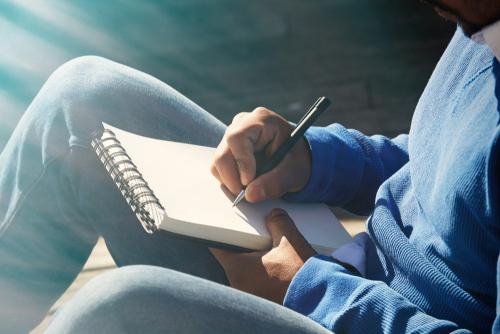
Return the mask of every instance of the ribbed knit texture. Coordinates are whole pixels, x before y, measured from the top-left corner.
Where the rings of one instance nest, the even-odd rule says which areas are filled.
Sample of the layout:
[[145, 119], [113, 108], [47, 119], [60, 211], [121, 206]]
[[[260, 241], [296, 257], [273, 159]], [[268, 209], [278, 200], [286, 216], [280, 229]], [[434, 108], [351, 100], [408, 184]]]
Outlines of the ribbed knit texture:
[[372, 242], [367, 251], [367, 274], [365, 278], [355, 276], [325, 257], [311, 258], [295, 277], [286, 296], [285, 305], [316, 320], [326, 327], [340, 333], [446, 333], [457, 331], [491, 332], [496, 314], [496, 274], [500, 245], [500, 126], [499, 87], [500, 66], [489, 48], [470, 41], [458, 30], [435, 70], [416, 108], [409, 135], [401, 135], [394, 139], [378, 136], [369, 137], [336, 124], [323, 128], [313, 128], [306, 134], [312, 150], [313, 174], [304, 191], [288, 196], [291, 201], [320, 201], [343, 206], [357, 213], [371, 213], [367, 226]]

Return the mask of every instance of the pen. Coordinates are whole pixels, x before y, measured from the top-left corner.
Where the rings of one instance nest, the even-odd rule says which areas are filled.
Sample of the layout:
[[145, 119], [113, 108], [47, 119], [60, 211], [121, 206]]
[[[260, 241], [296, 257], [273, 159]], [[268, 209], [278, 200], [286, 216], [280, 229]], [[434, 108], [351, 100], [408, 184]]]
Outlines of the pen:
[[[257, 161], [256, 172], [256, 177], [266, 173], [276, 167], [286, 155], [302, 137], [306, 131], [315, 121], [320, 115], [323, 112], [329, 107], [331, 103], [329, 99], [325, 97], [320, 97], [310, 108], [298, 123], [286, 141], [282, 143], [280, 147], [275, 151], [269, 159], [264, 162]], [[245, 197], [246, 187], [244, 187], [233, 202], [233, 207], [237, 205]]]

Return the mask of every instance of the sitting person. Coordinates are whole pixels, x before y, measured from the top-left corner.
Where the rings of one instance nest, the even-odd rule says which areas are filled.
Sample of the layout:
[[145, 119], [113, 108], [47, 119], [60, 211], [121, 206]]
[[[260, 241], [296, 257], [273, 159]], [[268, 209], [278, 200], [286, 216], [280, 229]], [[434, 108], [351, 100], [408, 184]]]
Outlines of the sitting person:
[[[310, 129], [304, 139], [276, 169], [256, 179], [253, 152], [266, 147], [274, 148], [292, 131], [288, 121], [263, 107], [237, 117], [229, 128], [169, 86], [145, 74], [98, 57], [82, 57], [65, 64], [51, 76], [26, 111], [0, 157], [0, 333], [27, 332], [39, 322], [80, 271], [99, 236], [103, 236], [117, 265], [123, 267], [90, 281], [56, 316], [47, 331], [51, 333], [125, 332], [224, 333], [361, 333], [403, 333], [500, 332], [500, 303], [497, 299], [496, 276], [500, 279], [500, 161], [500, 63], [500, 3], [495, 0], [430, 0], [440, 14], [461, 23], [431, 78], [417, 106], [409, 134], [390, 139], [379, 135], [370, 137], [337, 124]], [[368, 232], [329, 257], [316, 255], [283, 210], [273, 210], [266, 221], [273, 239], [273, 248], [267, 252], [235, 253], [215, 249], [160, 233], [147, 235], [90, 147], [90, 136], [103, 122], [138, 133], [165, 139], [219, 147], [211, 172], [235, 194], [246, 184], [248, 202], [283, 196], [292, 201], [324, 202], [370, 216], [367, 222]]]

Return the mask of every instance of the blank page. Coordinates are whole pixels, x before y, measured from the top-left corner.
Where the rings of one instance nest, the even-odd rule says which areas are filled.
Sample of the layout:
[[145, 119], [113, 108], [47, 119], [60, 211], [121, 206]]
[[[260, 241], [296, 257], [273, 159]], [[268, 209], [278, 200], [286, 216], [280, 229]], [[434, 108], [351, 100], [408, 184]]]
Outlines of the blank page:
[[166, 215], [160, 227], [173, 232], [252, 249], [261, 250], [271, 247], [271, 240], [265, 224], [265, 217], [273, 208], [278, 207], [287, 211], [294, 221], [300, 231], [316, 250], [321, 253], [328, 253], [351, 240], [350, 237], [327, 206], [323, 204], [304, 204], [290, 203], [280, 200], [274, 200], [253, 204], [242, 201], [236, 208], [231, 207], [234, 196], [215, 179], [210, 172], [210, 164], [216, 149], [207, 147], [147, 138], [105, 125], [114, 132], [165, 209]]

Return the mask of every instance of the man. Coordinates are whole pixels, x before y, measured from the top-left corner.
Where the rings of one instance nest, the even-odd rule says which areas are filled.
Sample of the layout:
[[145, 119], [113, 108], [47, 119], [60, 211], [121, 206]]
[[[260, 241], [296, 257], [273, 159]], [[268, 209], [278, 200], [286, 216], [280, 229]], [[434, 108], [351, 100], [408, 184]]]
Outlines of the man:
[[[496, 298], [495, 275], [500, 246], [500, 106], [499, 102], [500, 8], [499, 1], [444, 0], [430, 2], [442, 16], [459, 22], [464, 31], [458, 30], [431, 78], [416, 109], [409, 134], [390, 139], [380, 136], [369, 137], [335, 124], [325, 128], [313, 128], [276, 169], [256, 179], [253, 153], [262, 149], [272, 152], [291, 131], [289, 124], [278, 115], [264, 108], [237, 117], [226, 132], [223, 125], [177, 92], [149, 76], [104, 60], [92, 58], [77, 59], [55, 72], [32, 103], [0, 158], [0, 303], [0, 328], [10, 332], [28, 330], [76, 275], [99, 234], [104, 236], [117, 265], [146, 264], [167, 267], [212, 280], [219, 284], [166, 269], [149, 266], [133, 266], [121, 269], [90, 282], [56, 317], [48, 332], [226, 332], [321, 333], [329, 329], [340, 333], [405, 332], [500, 332], [500, 320], [495, 321]], [[162, 235], [146, 236], [88, 147], [89, 137], [102, 121], [157, 137], [220, 146], [211, 172], [235, 194], [246, 184], [248, 202], [283, 196], [295, 201], [320, 201], [345, 207], [357, 213], [372, 213], [367, 223], [369, 232], [329, 257], [317, 256], [296, 229], [286, 213], [278, 209], [271, 212], [267, 220], [274, 247], [267, 252], [236, 254], [211, 248], [212, 255], [202, 246]], [[249, 294], [222, 286], [226, 283]]]

